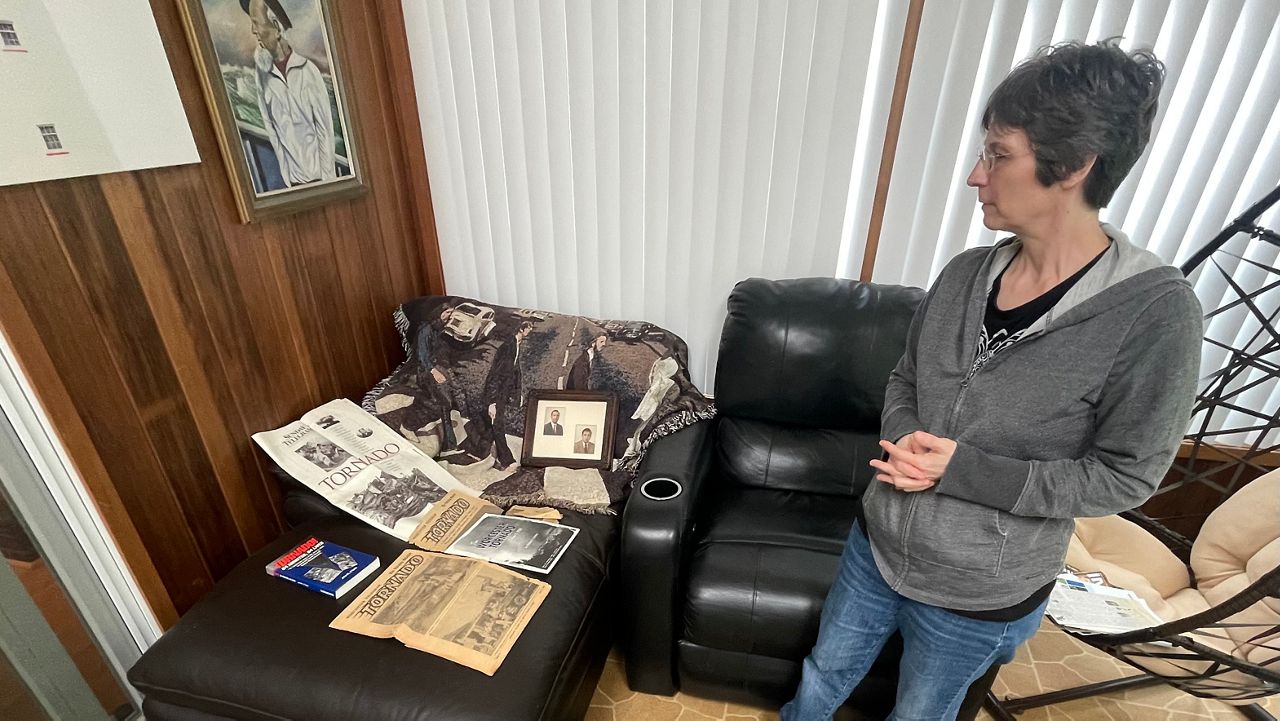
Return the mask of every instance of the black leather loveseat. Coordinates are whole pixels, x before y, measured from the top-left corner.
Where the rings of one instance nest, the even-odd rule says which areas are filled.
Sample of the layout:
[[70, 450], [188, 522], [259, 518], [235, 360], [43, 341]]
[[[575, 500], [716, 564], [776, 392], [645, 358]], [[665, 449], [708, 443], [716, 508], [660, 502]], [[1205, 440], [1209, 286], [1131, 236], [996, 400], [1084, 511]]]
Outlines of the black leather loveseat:
[[566, 513], [563, 522], [582, 529], [547, 579], [553, 589], [497, 672], [492, 678], [435, 656], [407, 648], [395, 640], [375, 639], [328, 628], [328, 624], [364, 586], [336, 601], [265, 574], [264, 565], [311, 535], [379, 555], [385, 569], [407, 545], [337, 510], [303, 486], [286, 481], [285, 514], [293, 529], [239, 565], [141, 657], [127, 676], [144, 696], [143, 712], [149, 721], [305, 720], [312, 721], [504, 721], [581, 719], [586, 711], [612, 641], [613, 610], [609, 569], [616, 544], [618, 516]]
[[[879, 456], [879, 422], [888, 375], [903, 351], [908, 323], [925, 294], [920, 289], [867, 284], [830, 278], [776, 281], [753, 279], [739, 283], [730, 296], [718, 357], [715, 390], [718, 418], [660, 440], [650, 449], [625, 512], [621, 540], [624, 649], [629, 684], [637, 691], [668, 695], [680, 690], [699, 696], [778, 706], [794, 695], [802, 660], [816, 640], [820, 611], [862, 493], [873, 474], [867, 460]], [[901, 642], [895, 637], [840, 714], [852, 718], [884, 718], [892, 708]], [[972, 686], [959, 718], [973, 718], [995, 670]]]

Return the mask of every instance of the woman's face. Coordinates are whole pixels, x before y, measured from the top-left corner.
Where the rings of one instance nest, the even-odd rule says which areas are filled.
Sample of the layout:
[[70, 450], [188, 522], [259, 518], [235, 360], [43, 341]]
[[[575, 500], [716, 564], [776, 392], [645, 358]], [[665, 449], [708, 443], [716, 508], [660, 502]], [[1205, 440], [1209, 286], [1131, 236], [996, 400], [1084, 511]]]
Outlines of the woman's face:
[[989, 169], [983, 159], [978, 160], [968, 177], [967, 184], [977, 189], [983, 213], [983, 223], [988, 229], [1025, 234], [1040, 226], [1041, 222], [1058, 214], [1061, 202], [1060, 194], [1041, 184], [1036, 177], [1036, 160], [1029, 140], [1022, 129], [997, 130], [993, 128], [988, 131], [984, 143], [984, 149], [992, 164]]

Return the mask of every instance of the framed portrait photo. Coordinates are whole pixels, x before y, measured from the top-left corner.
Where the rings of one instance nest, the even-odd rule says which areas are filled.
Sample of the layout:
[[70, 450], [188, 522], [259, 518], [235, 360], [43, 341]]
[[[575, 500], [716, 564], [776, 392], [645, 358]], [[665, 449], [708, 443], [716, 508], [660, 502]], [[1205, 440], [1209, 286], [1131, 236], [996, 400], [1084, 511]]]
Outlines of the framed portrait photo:
[[333, 22], [329, 0], [178, 0], [242, 221], [246, 222], [291, 213], [365, 192], [365, 183], [360, 166], [355, 119], [348, 104], [341, 66], [341, 36]]
[[608, 468], [612, 458], [613, 440], [617, 409], [614, 394], [590, 391], [535, 390], [530, 392], [526, 402], [526, 422], [521, 465], [533, 467], [559, 466], [573, 468]]

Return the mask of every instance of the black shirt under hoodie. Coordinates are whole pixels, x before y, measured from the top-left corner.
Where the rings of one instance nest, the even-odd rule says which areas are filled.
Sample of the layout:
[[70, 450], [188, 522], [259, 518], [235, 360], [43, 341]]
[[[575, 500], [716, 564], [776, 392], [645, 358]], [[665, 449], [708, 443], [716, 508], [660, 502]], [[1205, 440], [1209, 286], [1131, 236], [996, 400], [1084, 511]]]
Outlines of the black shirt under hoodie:
[[[1014, 308], [1003, 310], [997, 306], [1003, 276], [1009, 265], [1002, 269], [994, 281], [988, 296], [982, 330], [974, 360], [975, 370], [997, 353], [1010, 347], [1019, 341], [1027, 329], [1058, 303], [1066, 294], [1107, 252], [1107, 247], [1080, 270], [1040, 296]], [[976, 611], [956, 609], [944, 609], [962, 616], [979, 620], [998, 622], [1010, 622], [1024, 617], [1036, 609], [1051, 593], [1055, 581], [1051, 581], [1020, 602], [1004, 608]], [[859, 528], [866, 534], [860, 503], [858, 509]]]

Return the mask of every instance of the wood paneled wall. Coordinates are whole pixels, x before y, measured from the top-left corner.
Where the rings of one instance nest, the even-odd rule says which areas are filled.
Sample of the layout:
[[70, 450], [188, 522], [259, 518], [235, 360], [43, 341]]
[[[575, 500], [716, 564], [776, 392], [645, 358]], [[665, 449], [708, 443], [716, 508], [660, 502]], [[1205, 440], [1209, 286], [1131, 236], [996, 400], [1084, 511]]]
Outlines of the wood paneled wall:
[[403, 358], [390, 316], [398, 302], [443, 288], [400, 3], [346, 0], [331, 5], [344, 33], [343, 57], [370, 189], [365, 196], [285, 218], [241, 225], [175, 1], [153, 0], [151, 4], [203, 162], [191, 165], [0, 188], [0, 322], [77, 469], [81, 473], [162, 624], [169, 625], [234, 565], [280, 532], [278, 494], [249, 435], [288, 422], [321, 402], [340, 396], [357, 398]]
[[[1189, 442], [1184, 442], [1172, 467], [1163, 480], [1161, 491], [1146, 502], [1140, 511], [1190, 539], [1196, 538], [1207, 517], [1231, 495], [1250, 482], [1270, 471], [1280, 467], [1280, 452], [1256, 453], [1247, 447], [1227, 446], [1220, 448], [1205, 446], [1198, 449], [1196, 461], [1189, 460], [1193, 447]], [[1205, 477], [1199, 480], [1187, 481], [1201, 474]], [[1243, 458], [1250, 459], [1248, 464], [1239, 462]]]

